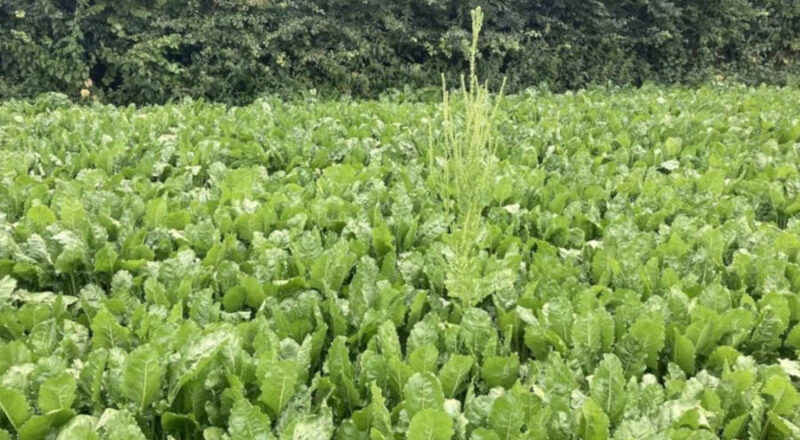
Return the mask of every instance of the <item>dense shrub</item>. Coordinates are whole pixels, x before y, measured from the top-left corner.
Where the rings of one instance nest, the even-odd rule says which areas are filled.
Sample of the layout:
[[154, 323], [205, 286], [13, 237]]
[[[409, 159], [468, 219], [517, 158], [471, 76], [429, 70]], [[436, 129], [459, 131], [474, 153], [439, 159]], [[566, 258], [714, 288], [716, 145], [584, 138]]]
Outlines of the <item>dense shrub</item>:
[[488, 2], [449, 0], [290, 0], [0, 0], [0, 97], [25, 96], [56, 89], [77, 97], [85, 79], [93, 79], [93, 92], [112, 102], [156, 103], [187, 95], [221, 101], [244, 102], [263, 92], [291, 93], [309, 89], [371, 97], [388, 88], [438, 84], [440, 73], [464, 72], [469, 44], [469, 10], [481, 3], [488, 18], [481, 49], [482, 76], [508, 75], [510, 91], [544, 83], [556, 91], [596, 83], [638, 84], [644, 81], [689, 82], [720, 74], [748, 82], [789, 82], [800, 70], [800, 0], [507, 0]]

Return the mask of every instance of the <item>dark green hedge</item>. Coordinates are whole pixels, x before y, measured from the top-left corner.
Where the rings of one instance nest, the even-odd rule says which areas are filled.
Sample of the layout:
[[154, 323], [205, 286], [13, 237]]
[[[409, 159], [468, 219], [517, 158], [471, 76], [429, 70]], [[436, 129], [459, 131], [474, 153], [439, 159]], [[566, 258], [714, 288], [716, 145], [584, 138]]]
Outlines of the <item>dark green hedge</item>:
[[743, 81], [783, 83], [793, 80], [800, 71], [800, 0], [497, 0], [480, 2], [453, 0], [0, 0], [0, 97], [28, 96], [45, 91], [61, 91], [77, 97], [86, 77], [94, 81], [92, 92], [111, 102], [157, 103], [186, 95], [230, 102], [244, 102], [263, 92], [288, 94], [309, 89], [372, 97], [388, 88], [439, 84], [442, 71], [454, 77], [464, 69], [469, 36], [469, 10], [480, 3], [488, 17], [482, 41], [482, 74], [494, 79], [507, 74], [511, 90], [544, 83], [556, 91], [596, 83], [636, 84], [649, 80], [660, 82], [690, 82], [721, 74]]

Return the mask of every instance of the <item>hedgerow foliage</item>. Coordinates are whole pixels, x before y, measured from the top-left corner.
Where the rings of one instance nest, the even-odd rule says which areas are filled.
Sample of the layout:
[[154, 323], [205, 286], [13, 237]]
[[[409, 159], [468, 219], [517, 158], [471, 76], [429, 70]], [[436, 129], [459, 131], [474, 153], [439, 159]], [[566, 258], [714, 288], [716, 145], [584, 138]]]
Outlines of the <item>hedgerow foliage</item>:
[[480, 49], [482, 78], [509, 76], [509, 91], [546, 82], [555, 91], [595, 83], [637, 84], [649, 80], [665, 82], [693, 81], [721, 73], [743, 81], [785, 83], [800, 71], [800, 2], [781, 0], [687, 0], [676, 2], [661, 0], [507, 0], [488, 2], [449, 0], [362, 1], [338, 0], [0, 0], [0, 97], [27, 96], [54, 89], [76, 97], [86, 78], [94, 80], [92, 92], [111, 102], [157, 103], [186, 95], [236, 103], [248, 101], [260, 93], [315, 89], [358, 96], [374, 96], [387, 88], [436, 84], [442, 71], [455, 80], [467, 68], [470, 39], [469, 11], [480, 3], [488, 17]]

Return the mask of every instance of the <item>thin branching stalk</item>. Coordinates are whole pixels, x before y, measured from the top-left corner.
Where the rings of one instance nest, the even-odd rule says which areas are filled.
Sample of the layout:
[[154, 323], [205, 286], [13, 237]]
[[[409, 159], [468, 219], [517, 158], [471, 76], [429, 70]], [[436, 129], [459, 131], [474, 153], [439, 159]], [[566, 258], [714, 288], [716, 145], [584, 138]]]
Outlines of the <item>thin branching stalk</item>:
[[450, 277], [454, 279], [472, 276], [476, 247], [483, 221], [482, 214], [491, 197], [498, 143], [493, 135], [505, 83], [504, 79], [500, 91], [494, 100], [487, 83], [481, 84], [477, 77], [477, 45], [483, 22], [482, 10], [478, 8], [472, 11], [472, 41], [469, 61], [470, 69], [468, 78], [461, 77], [461, 86], [455, 101], [446, 87], [446, 78], [442, 75], [441, 134], [435, 140], [432, 126], [429, 130], [430, 145], [428, 151], [430, 178], [442, 201], [446, 211], [455, 217], [452, 234], [454, 239], [453, 245], [454, 259], [450, 266], [452, 270]]

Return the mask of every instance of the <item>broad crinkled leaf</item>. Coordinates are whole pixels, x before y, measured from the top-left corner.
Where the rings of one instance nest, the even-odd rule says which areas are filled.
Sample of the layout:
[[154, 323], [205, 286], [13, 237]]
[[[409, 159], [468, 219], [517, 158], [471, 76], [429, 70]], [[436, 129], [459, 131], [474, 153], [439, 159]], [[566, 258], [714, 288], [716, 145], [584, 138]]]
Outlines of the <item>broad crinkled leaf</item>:
[[512, 440], [520, 437], [520, 430], [525, 422], [525, 414], [523, 406], [516, 398], [513, 393], [507, 392], [502, 396], [495, 400], [491, 408], [488, 419], [488, 423], [495, 431], [501, 440]]
[[640, 374], [648, 366], [653, 366], [656, 361], [658, 355], [664, 346], [665, 336], [665, 332], [663, 322], [644, 317], [639, 319], [633, 324], [628, 332], [616, 346], [618, 355], [623, 365], [623, 371], [626, 375], [631, 374]]
[[260, 382], [261, 393], [259, 400], [265, 404], [276, 415], [280, 414], [290, 399], [294, 396], [298, 378], [298, 372], [296, 363], [288, 360], [282, 360], [278, 361], [269, 361], [265, 367], [265, 374]]
[[316, 260], [311, 267], [311, 279], [312, 285], [322, 290], [338, 291], [341, 287], [346, 277], [356, 261], [356, 255], [350, 251], [347, 241], [340, 241], [333, 247], [323, 252], [322, 256]]
[[453, 436], [453, 420], [443, 411], [438, 409], [426, 408], [416, 413], [412, 418], [408, 430], [407, 440], [450, 440]]
[[146, 344], [139, 347], [127, 356], [122, 374], [121, 389], [124, 396], [132, 402], [142, 411], [159, 397], [166, 369], [163, 357], [160, 350], [151, 344]]
[[690, 339], [680, 334], [675, 336], [673, 348], [673, 361], [678, 365], [688, 374], [693, 374], [695, 370], [695, 349], [694, 345]]
[[79, 380], [79, 385], [81, 392], [86, 394], [94, 406], [99, 408], [102, 404], [101, 399], [101, 393], [103, 389], [103, 384], [102, 380], [108, 360], [109, 354], [107, 350], [103, 349], [99, 349], [91, 352], [87, 357], [85, 364], [80, 373]]
[[612, 318], [608, 312], [603, 309], [589, 313], [581, 315], [576, 318], [571, 328], [571, 338], [573, 346], [578, 353], [576, 354], [586, 356], [585, 362], [589, 362], [599, 353], [606, 352], [610, 349], [614, 339], [614, 323]]
[[471, 356], [461, 355], [456, 354], [451, 356], [448, 360], [442, 367], [439, 373], [439, 379], [445, 396], [449, 398], [453, 398], [459, 393], [465, 389], [470, 378], [470, 374], [474, 361]]
[[119, 324], [115, 316], [110, 313], [106, 308], [101, 308], [93, 318], [91, 324], [91, 328], [93, 333], [92, 344], [94, 348], [110, 348], [124, 346], [127, 342], [130, 333], [128, 329]]
[[769, 411], [768, 416], [771, 426], [773, 427], [783, 435], [791, 439], [795, 439], [800, 438], [800, 424], [794, 422], [771, 411]]
[[797, 409], [800, 404], [800, 394], [792, 383], [783, 375], [775, 374], [768, 378], [762, 389], [763, 394], [769, 396], [770, 410], [778, 415], [787, 415], [796, 414]]
[[86, 213], [84, 208], [80, 201], [74, 198], [70, 198], [63, 201], [61, 205], [60, 214], [60, 218], [63, 224], [68, 228], [72, 230], [77, 230], [86, 219]]
[[516, 354], [504, 357], [496, 356], [488, 357], [481, 368], [481, 376], [487, 383], [491, 387], [495, 387], [500, 386], [508, 389], [517, 379], [519, 375], [520, 363]]
[[608, 353], [596, 368], [590, 382], [590, 396], [600, 407], [610, 420], [613, 425], [617, 424], [622, 416], [626, 405], [625, 378], [621, 363], [617, 357]]
[[767, 428], [765, 425], [765, 419], [767, 411], [765, 402], [762, 398], [757, 396], [751, 402], [751, 407], [749, 411], [749, 422], [747, 428], [747, 432], [750, 440], [761, 440], [765, 435], [765, 431]]
[[0, 304], [11, 298], [12, 294], [16, 288], [18, 282], [13, 278], [7, 275], [0, 280]]
[[424, 220], [420, 225], [417, 234], [417, 244], [424, 246], [432, 242], [446, 232], [449, 225], [448, 219], [440, 215], [434, 215]]
[[191, 380], [225, 347], [229, 344], [234, 343], [235, 337], [234, 331], [227, 325], [218, 325], [209, 329], [203, 335], [189, 343], [181, 352], [180, 358], [174, 374], [171, 374], [170, 385], [169, 400], [174, 399], [181, 387]]
[[62, 409], [67, 409], [71, 408], [76, 396], [77, 382], [72, 376], [66, 373], [62, 373], [46, 380], [40, 387], [37, 402], [38, 407], [41, 412], [46, 413]]
[[371, 419], [371, 429], [380, 432], [386, 439], [391, 438], [392, 434], [392, 428], [391, 416], [385, 404], [381, 389], [374, 383], [370, 384], [371, 401], [370, 405]]
[[31, 440], [44, 439], [51, 430], [52, 426], [51, 420], [47, 416], [41, 415], [34, 415], [27, 420], [18, 430], [18, 436], [19, 440]]
[[478, 428], [471, 433], [470, 440], [500, 440], [501, 438], [495, 431], [485, 428]]
[[426, 344], [414, 350], [409, 356], [408, 363], [415, 372], [428, 372], [435, 373], [436, 366], [438, 359], [439, 353], [435, 346], [431, 344]]
[[245, 398], [240, 398], [234, 405], [231, 411], [228, 423], [228, 430], [232, 440], [270, 440], [274, 438], [272, 434], [270, 421], [266, 414], [262, 413], [257, 406], [252, 405]]
[[581, 421], [580, 434], [582, 439], [591, 440], [605, 440], [609, 439], [609, 419], [600, 406], [592, 399], [586, 399], [583, 404]]
[[387, 357], [402, 358], [402, 353], [400, 343], [394, 323], [387, 320], [378, 328], [378, 341], [382, 354]]
[[115, 440], [147, 440], [141, 429], [132, 415], [126, 411], [122, 411], [114, 409], [106, 409], [100, 417], [97, 424], [97, 430], [100, 430], [102, 439]]
[[405, 406], [410, 418], [413, 418], [416, 413], [425, 409], [443, 410], [444, 398], [441, 386], [438, 379], [431, 373], [414, 373], [408, 380], [404, 388]]
[[327, 367], [332, 379], [336, 385], [338, 391], [350, 409], [354, 409], [360, 402], [360, 394], [355, 385], [355, 377], [352, 362], [350, 361], [348, 349], [345, 343], [345, 338], [341, 336], [335, 339], [331, 345], [327, 359]]
[[15, 389], [0, 387], [0, 409], [8, 421], [15, 430], [19, 430], [22, 425], [31, 415], [31, 409], [24, 395]]
[[95, 417], [86, 415], [78, 415], [62, 426], [59, 430], [56, 440], [68, 440], [75, 439], [98, 440], [100, 439], [99, 435], [95, 432], [95, 425], [97, 424], [97, 420]]

